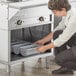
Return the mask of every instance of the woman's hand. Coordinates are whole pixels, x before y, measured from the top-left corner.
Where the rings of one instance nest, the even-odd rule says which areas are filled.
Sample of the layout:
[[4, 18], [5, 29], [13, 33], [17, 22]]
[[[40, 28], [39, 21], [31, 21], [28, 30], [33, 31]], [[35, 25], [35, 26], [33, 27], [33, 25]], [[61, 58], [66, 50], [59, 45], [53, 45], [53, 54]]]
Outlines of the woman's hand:
[[37, 44], [41, 44], [42, 45], [49, 41], [53, 38], [53, 33], [49, 33], [47, 36], [42, 39], [35, 42]]
[[48, 51], [47, 50], [46, 46], [42, 46], [38, 48], [37, 47], [37, 51], [41, 53], [46, 52], [44, 51]]
[[35, 43], [40, 45], [44, 45], [44, 41], [40, 40], [36, 41]]
[[49, 49], [57, 47], [53, 44], [55, 43], [50, 43], [48, 44], [37, 48], [37, 52], [38, 51], [42, 53], [48, 50]]

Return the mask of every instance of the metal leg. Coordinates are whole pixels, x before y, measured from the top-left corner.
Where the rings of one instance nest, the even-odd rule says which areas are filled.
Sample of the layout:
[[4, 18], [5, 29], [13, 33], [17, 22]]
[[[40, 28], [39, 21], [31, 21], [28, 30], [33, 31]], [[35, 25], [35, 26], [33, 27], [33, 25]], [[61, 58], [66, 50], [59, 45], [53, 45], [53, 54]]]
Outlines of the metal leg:
[[7, 76], [11, 76], [11, 72], [8, 72]]
[[25, 70], [25, 63], [23, 61], [22, 64], [21, 71], [24, 72]]
[[49, 69], [49, 64], [48, 57], [45, 58], [46, 65], [46, 69]]
[[42, 58], [39, 58], [38, 60], [37, 67], [38, 65], [38, 69], [42, 68]]
[[7, 72], [11, 72], [11, 65], [7, 65]]
[[39, 58], [38, 61], [40, 64], [42, 62], [42, 58]]

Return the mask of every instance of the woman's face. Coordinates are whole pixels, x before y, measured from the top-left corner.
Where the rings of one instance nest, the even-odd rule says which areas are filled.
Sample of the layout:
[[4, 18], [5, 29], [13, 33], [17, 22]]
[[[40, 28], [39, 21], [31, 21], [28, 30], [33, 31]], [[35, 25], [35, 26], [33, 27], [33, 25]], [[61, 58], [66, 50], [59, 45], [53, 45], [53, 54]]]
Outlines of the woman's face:
[[53, 15], [60, 16], [66, 16], [67, 14], [66, 10], [63, 8], [61, 11], [57, 10], [53, 10], [51, 11], [55, 14]]

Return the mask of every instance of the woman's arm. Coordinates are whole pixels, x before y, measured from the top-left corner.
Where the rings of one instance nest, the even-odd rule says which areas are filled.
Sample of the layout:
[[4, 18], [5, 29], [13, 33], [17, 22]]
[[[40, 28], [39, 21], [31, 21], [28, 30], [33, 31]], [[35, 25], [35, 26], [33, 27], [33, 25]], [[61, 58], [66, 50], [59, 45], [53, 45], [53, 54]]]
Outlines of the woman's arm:
[[40, 44], [44, 44], [49, 41], [53, 38], [53, 33], [48, 34], [47, 36], [42, 39], [35, 42], [35, 43]]
[[54, 43], [49, 43], [49, 44], [42, 46], [38, 48], [37, 47], [37, 51], [42, 53], [48, 50], [48, 49], [55, 48], [55, 47]]
[[41, 40], [45, 42], [45, 43], [51, 40], [52, 38], [53, 40], [53, 33], [51, 33], [49, 34]]

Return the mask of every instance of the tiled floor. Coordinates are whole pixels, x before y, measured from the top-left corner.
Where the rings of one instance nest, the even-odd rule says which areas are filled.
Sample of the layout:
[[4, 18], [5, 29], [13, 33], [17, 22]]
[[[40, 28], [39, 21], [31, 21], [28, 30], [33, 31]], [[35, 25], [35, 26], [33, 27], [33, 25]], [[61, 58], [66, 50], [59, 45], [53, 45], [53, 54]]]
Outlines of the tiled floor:
[[[51, 72], [53, 70], [59, 68], [59, 66], [58, 66], [54, 63], [53, 65], [51, 60], [51, 63], [48, 63], [49, 67], [49, 69], [46, 69], [45, 59], [41, 59], [43, 60], [40, 62], [38, 62], [38, 59], [35, 59], [31, 60], [31, 59], [25, 62], [25, 68], [24, 66], [25, 70], [23, 73], [22, 70], [21, 63], [13, 65], [11, 69], [11, 72], [9, 73], [6, 72], [5, 67], [6, 66], [0, 65], [0, 76], [72, 76], [76, 76], [76, 72], [74, 75], [52, 75]], [[51, 65], [50, 66], [50, 64], [51, 64]]]

